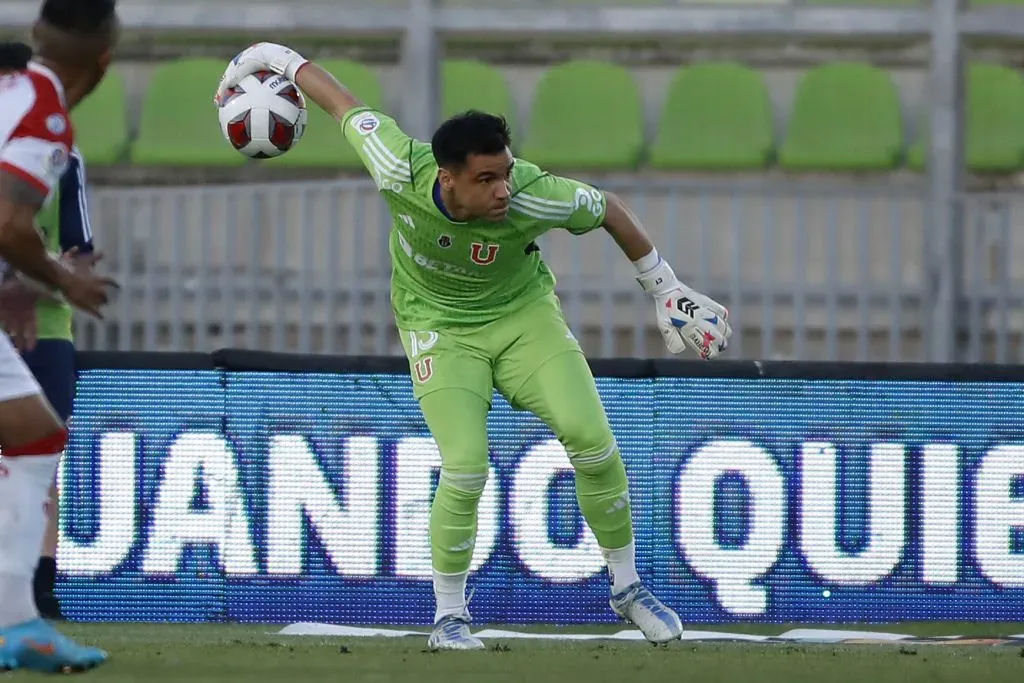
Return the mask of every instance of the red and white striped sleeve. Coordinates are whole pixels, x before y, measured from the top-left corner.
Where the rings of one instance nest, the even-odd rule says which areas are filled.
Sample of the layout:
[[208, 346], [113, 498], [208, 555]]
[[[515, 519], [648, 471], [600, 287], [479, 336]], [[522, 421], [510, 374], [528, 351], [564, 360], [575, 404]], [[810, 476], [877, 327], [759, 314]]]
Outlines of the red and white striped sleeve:
[[0, 165], [0, 171], [11, 173], [30, 183], [46, 196], [50, 196], [67, 168], [73, 143], [73, 129], [57, 86], [47, 76], [31, 70], [0, 76]]

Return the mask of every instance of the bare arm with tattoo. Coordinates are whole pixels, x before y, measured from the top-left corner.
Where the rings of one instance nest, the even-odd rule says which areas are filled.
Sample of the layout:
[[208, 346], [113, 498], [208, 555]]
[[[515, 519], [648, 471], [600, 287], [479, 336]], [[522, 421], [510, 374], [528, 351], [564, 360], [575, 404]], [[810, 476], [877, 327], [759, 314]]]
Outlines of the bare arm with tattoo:
[[0, 256], [16, 270], [41, 283], [51, 290], [62, 290], [62, 279], [68, 272], [48, 254], [40, 234], [35, 228], [34, 218], [46, 199], [43, 193], [33, 184], [9, 171], [0, 171]]
[[[62, 292], [70, 304], [100, 318], [100, 307], [108, 302], [108, 289], [116, 284], [112, 279], [94, 274], [90, 271], [68, 269], [47, 252], [41, 237], [34, 224], [34, 217], [46, 199], [42, 191], [32, 183], [7, 170], [0, 170], [0, 256], [18, 271], [38, 282], [50, 290]], [[99, 253], [92, 256], [93, 263], [100, 258]]]

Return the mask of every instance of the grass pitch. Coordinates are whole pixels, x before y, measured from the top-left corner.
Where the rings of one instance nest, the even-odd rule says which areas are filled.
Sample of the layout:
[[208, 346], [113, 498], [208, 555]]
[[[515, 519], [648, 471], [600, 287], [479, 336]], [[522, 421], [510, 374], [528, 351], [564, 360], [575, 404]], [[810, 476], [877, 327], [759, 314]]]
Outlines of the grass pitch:
[[[318, 681], [381, 683], [412, 681], [419, 683], [581, 683], [729, 682], [754, 683], [894, 683], [983, 681], [990, 683], [1024, 680], [1024, 648], [1014, 646], [952, 645], [894, 643], [890, 645], [796, 645], [772, 643], [676, 643], [658, 648], [642, 642], [517, 640], [489, 642], [487, 651], [431, 653], [424, 651], [426, 638], [323, 638], [268, 635], [281, 627], [241, 625], [65, 624], [62, 630], [81, 641], [103, 647], [112, 654], [109, 664], [84, 676], [84, 680], [109, 683], [304, 683]], [[1024, 633], [1024, 624], [966, 624], [932, 623], [877, 626], [845, 625], [841, 629], [910, 633], [919, 636], [942, 635], [1001, 636]], [[769, 634], [807, 625], [734, 626], [714, 625], [696, 629]], [[41, 680], [39, 675], [21, 672], [0, 675], [1, 683]], [[622, 629], [617, 626], [602, 630], [612, 632]], [[588, 625], [586, 632], [602, 631]]]

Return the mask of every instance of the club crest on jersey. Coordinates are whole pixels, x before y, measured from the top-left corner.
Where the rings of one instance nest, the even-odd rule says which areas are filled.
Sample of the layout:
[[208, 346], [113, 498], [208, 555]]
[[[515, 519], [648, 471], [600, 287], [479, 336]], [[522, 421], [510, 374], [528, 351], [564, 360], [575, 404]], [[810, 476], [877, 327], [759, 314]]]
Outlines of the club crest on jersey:
[[62, 114], [56, 113], [47, 117], [45, 124], [47, 129], [51, 134], [59, 136], [64, 134], [67, 129], [67, 123], [65, 118]]
[[500, 246], [496, 244], [491, 244], [485, 245], [481, 243], [475, 242], [471, 246], [471, 260], [475, 263], [482, 266], [487, 266], [494, 263]]
[[437, 242], [439, 246], [444, 249], [447, 249], [451, 247], [453, 243], [452, 237], [446, 234], [442, 234], [442, 235], [438, 237]]

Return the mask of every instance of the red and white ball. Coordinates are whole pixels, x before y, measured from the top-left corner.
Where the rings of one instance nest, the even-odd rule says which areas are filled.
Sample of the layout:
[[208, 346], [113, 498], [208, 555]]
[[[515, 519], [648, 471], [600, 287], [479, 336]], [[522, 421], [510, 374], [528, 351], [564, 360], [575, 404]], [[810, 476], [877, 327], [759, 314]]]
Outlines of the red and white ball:
[[220, 104], [219, 119], [223, 135], [236, 150], [251, 158], [262, 159], [280, 156], [294, 147], [302, 138], [307, 123], [307, 114], [305, 98], [297, 86], [285, 77], [268, 71], [261, 71], [244, 77], [237, 85], [225, 92]]

